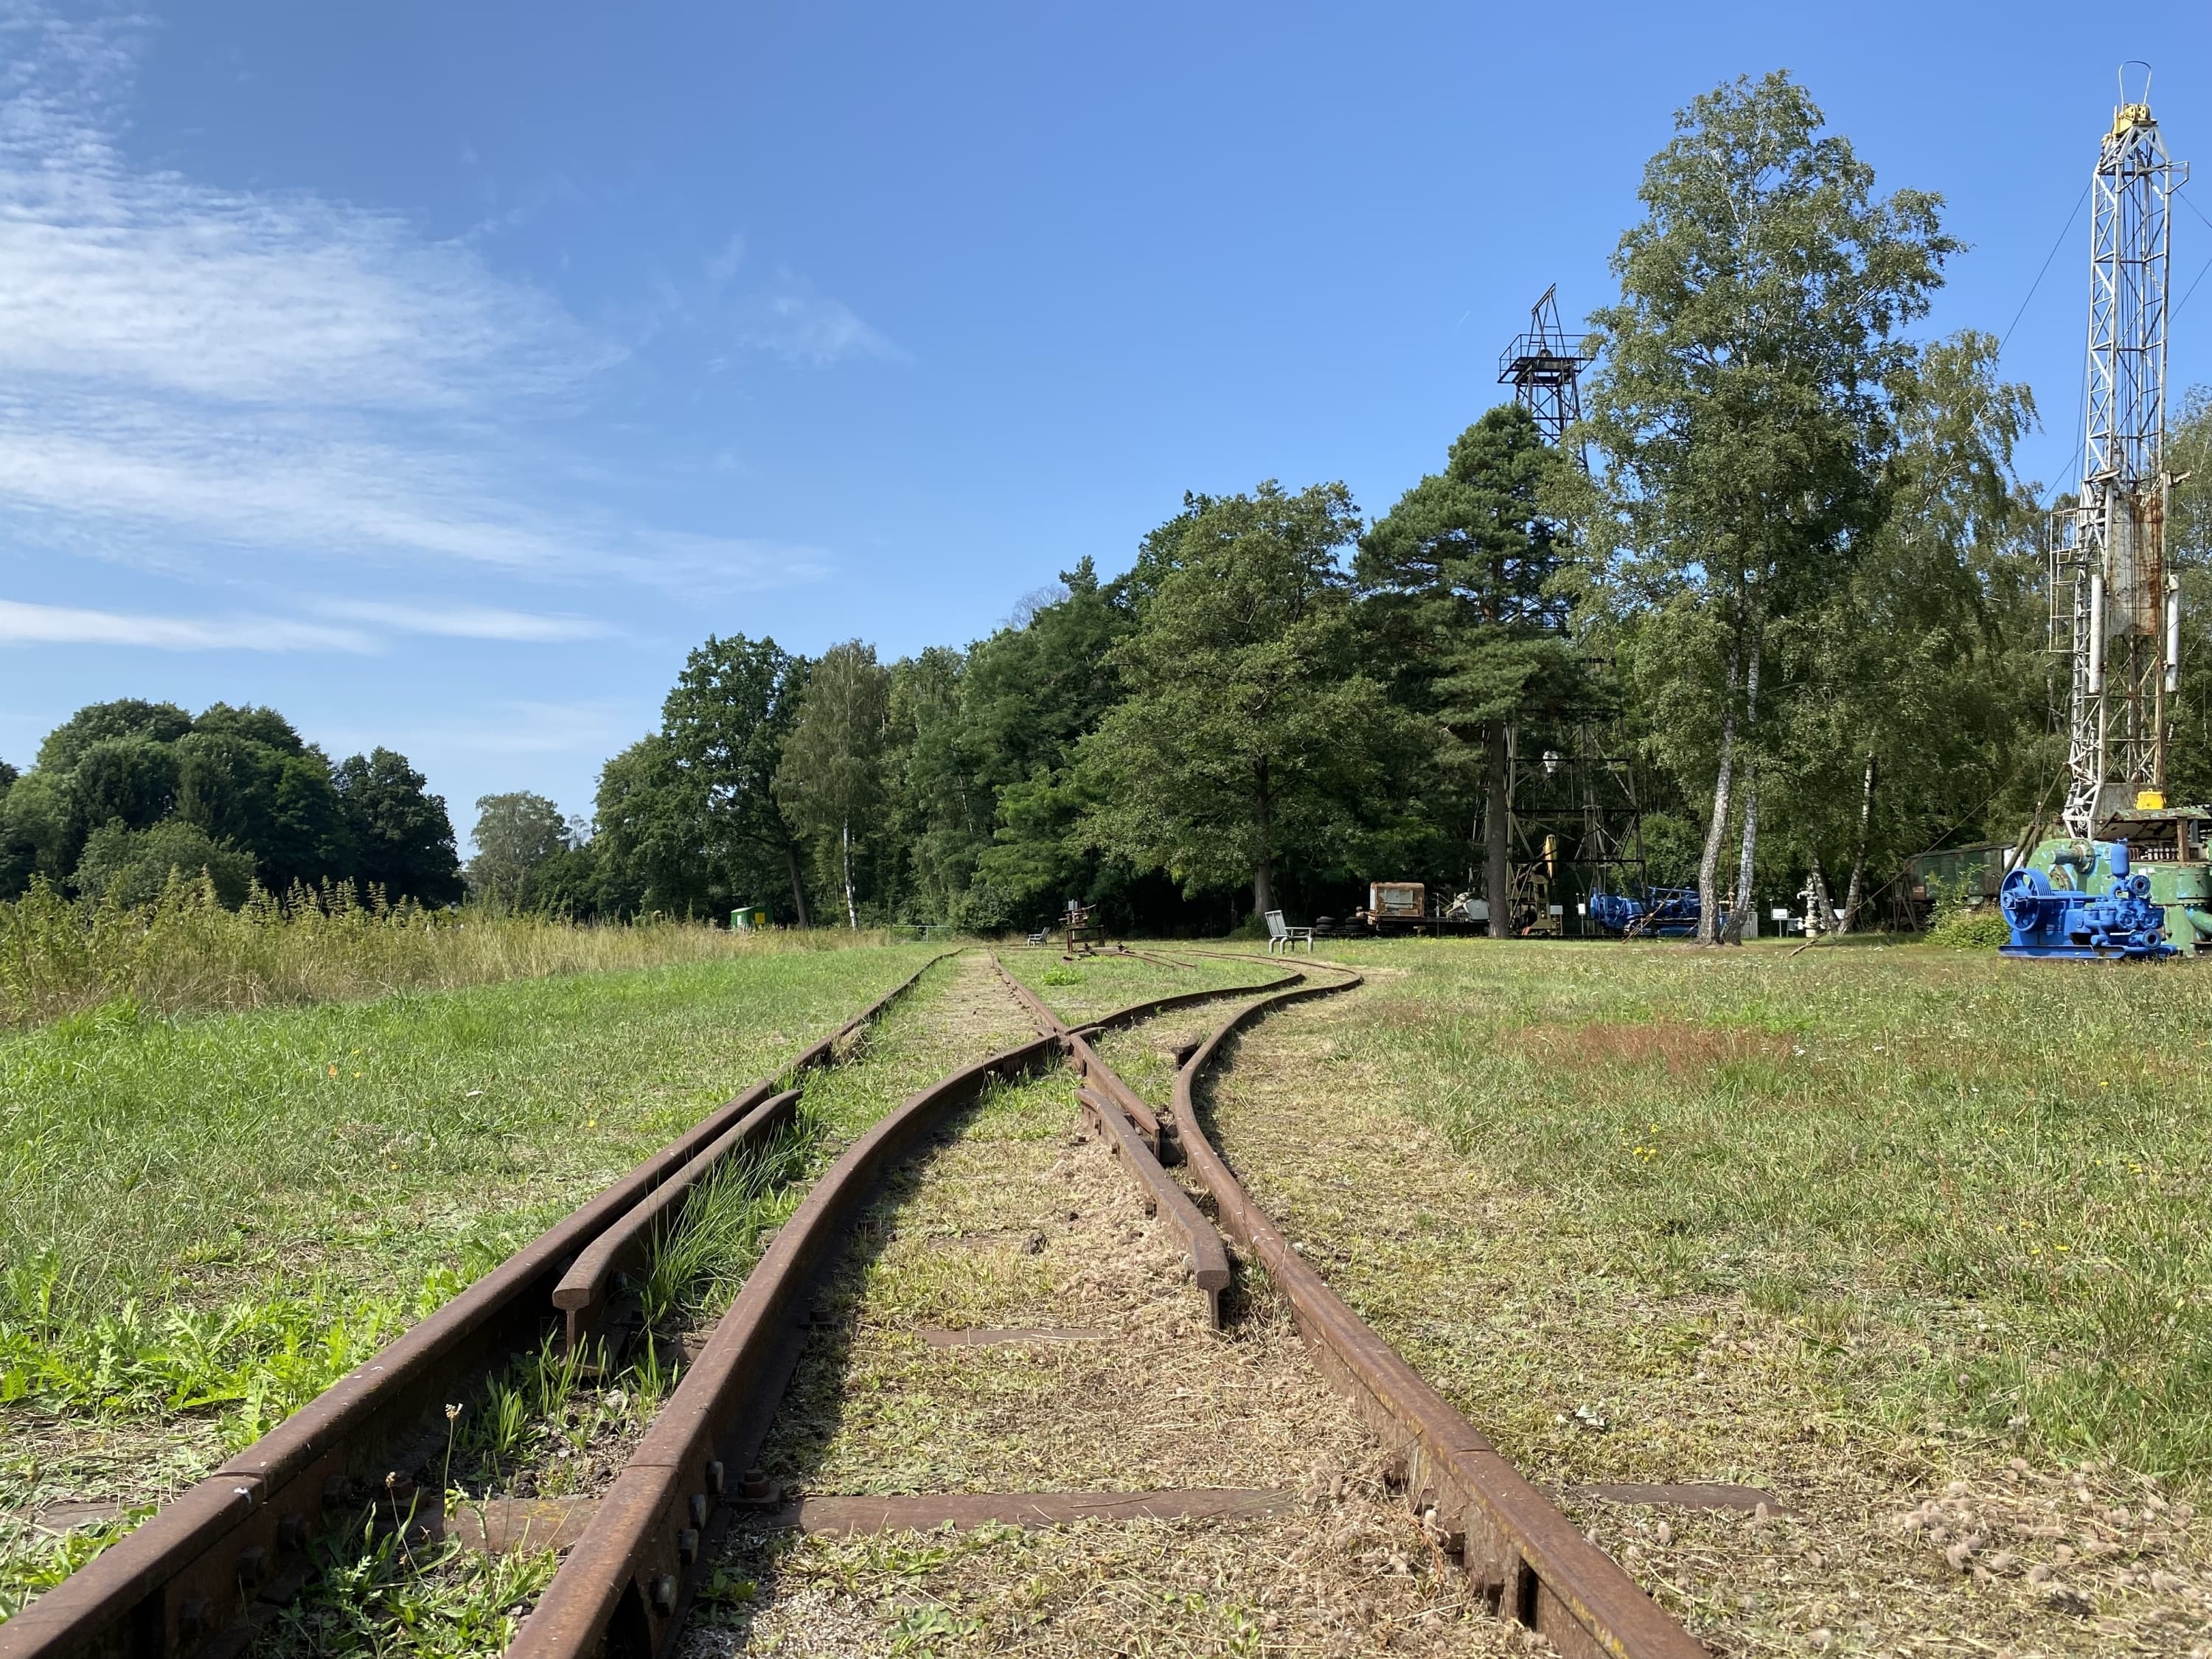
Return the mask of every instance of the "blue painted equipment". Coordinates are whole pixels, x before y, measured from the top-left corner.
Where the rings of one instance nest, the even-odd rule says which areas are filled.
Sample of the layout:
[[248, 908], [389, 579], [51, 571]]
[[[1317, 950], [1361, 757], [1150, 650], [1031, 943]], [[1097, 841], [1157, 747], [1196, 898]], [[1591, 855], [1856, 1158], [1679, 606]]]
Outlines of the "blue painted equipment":
[[2011, 931], [2011, 942], [2001, 949], [2003, 955], [2025, 957], [2144, 958], [2173, 954], [2176, 947], [2166, 941], [2164, 908], [2149, 901], [2150, 877], [2130, 872], [2125, 842], [2100, 844], [2112, 878], [2108, 890], [2096, 896], [2075, 888], [2055, 888], [2044, 871], [2028, 866], [2008, 872], [1999, 891], [2000, 909]]
[[1640, 899], [1626, 894], [1593, 893], [1588, 902], [1589, 917], [1607, 930], [1632, 939], [1640, 937], [1682, 938], [1695, 933], [1700, 915], [1699, 895], [1696, 888], [1653, 887]]

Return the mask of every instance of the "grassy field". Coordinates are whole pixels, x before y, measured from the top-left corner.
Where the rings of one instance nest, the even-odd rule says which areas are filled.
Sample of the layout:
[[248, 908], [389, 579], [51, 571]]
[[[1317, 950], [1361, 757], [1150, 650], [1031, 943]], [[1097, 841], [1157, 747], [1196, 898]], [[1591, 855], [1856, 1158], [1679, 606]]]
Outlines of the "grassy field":
[[0, 1413], [219, 1420], [225, 1439], [247, 1437], [718, 1103], [845, 1019], [933, 953], [911, 948], [764, 953], [624, 973], [523, 980], [477, 988], [229, 1015], [168, 1019], [117, 1003], [0, 1041]]
[[[1731, 1651], [1786, 1650], [1865, 1629], [1867, 1644], [1946, 1629], [2028, 1650], [2087, 1651], [2117, 1639], [2202, 1640], [2206, 1545], [2187, 1525], [2212, 1473], [2212, 1121], [2211, 975], [2197, 966], [2041, 963], [1877, 942], [1810, 951], [1411, 941], [1338, 948], [1371, 973], [1368, 989], [1272, 1019], [1244, 1043], [1217, 1103], [1221, 1134], [1261, 1200], [1360, 1309], [1537, 1480], [1739, 1480], [1779, 1488], [1804, 1521], [1760, 1533], [1705, 1520], [1715, 1571], [1683, 1565], [1691, 1525], [1603, 1538]], [[1623, 1511], [1578, 1516], [1610, 1530]]]
[[[1006, 968], [1063, 1018], [1077, 1024], [1150, 998], [1213, 988], [1265, 982], [1290, 970], [1267, 963], [1170, 945], [1143, 947], [1145, 955], [1109, 952], [1068, 961], [1056, 947], [1006, 949], [998, 953]], [[1201, 1005], [1196, 1010], [1176, 1015], [1207, 1028], [1218, 1014], [1213, 1005]]]
[[740, 933], [659, 916], [625, 923], [575, 925], [558, 917], [504, 914], [479, 907], [437, 911], [358, 902], [350, 886], [314, 892], [300, 887], [283, 900], [258, 892], [240, 910], [225, 908], [207, 883], [175, 878], [156, 902], [135, 908], [64, 899], [40, 883], [20, 900], [0, 901], [0, 1028], [19, 1027], [124, 1000], [142, 1008], [172, 1014], [381, 996], [408, 989], [449, 989], [515, 979], [887, 943], [888, 934], [828, 929]]

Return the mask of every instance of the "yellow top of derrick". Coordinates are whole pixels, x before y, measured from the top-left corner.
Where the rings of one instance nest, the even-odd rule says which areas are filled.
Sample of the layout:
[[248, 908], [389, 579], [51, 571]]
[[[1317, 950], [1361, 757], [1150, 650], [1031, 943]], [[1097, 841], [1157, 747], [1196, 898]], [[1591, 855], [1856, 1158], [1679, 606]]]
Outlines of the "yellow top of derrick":
[[2118, 137], [2134, 126], [2154, 126], [2155, 123], [2148, 103], [2131, 103], [2118, 106], [2111, 137]]

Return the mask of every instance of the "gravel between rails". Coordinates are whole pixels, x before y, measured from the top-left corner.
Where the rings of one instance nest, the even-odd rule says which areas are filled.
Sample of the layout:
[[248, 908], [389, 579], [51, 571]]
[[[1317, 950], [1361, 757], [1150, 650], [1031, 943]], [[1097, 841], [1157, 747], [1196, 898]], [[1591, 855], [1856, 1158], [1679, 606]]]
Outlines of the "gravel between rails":
[[[1239, 1522], [1091, 1522], [1030, 1532], [1008, 1527], [838, 1538], [739, 1530], [721, 1566], [722, 1596], [708, 1600], [684, 1638], [685, 1658], [900, 1651], [1053, 1654], [1471, 1652], [1521, 1650], [1517, 1636], [1462, 1604], [1456, 1578], [1384, 1483], [1375, 1443], [1311, 1366], [1285, 1308], [1255, 1273], [1226, 1333], [1212, 1332], [1172, 1223], [1145, 1217], [1133, 1184], [1079, 1126], [1072, 1073], [996, 1091], [885, 1187], [826, 1301], [838, 1320], [811, 1340], [764, 1455], [770, 1480], [805, 1495], [1091, 1490], [1283, 1489], [1295, 1495], [1287, 1510]], [[1103, 1337], [932, 1347], [924, 1331], [1075, 1328]], [[1115, 1039], [1124, 1048], [1148, 1041], [1142, 1028]]]

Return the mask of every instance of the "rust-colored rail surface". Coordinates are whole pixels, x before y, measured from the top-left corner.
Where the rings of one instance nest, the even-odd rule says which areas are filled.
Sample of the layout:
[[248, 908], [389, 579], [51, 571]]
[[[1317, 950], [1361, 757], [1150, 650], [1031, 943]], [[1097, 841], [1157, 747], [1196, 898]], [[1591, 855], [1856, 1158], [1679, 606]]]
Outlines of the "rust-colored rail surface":
[[910, 1097], [858, 1139], [820, 1179], [772, 1244], [619, 1474], [509, 1650], [510, 1659], [647, 1659], [672, 1647], [695, 1591], [696, 1570], [738, 1504], [768, 1500], [764, 1483], [732, 1481], [729, 1471], [745, 1468], [763, 1441], [803, 1343], [810, 1297], [877, 1181], [952, 1109], [975, 1098], [989, 1084], [1042, 1066], [1058, 1055], [1059, 1039], [1048, 1034], [971, 1065]]
[[[803, 1344], [811, 1294], [835, 1263], [852, 1220], [881, 1178], [944, 1116], [990, 1085], [1046, 1066], [1080, 1037], [993, 957], [994, 964], [1042, 1030], [1040, 1037], [965, 1067], [911, 1097], [845, 1152], [783, 1227], [606, 1495], [510, 1649], [511, 1659], [652, 1659], [672, 1647], [695, 1591], [695, 1572], [734, 1514], [774, 1498], [749, 1464], [765, 1438]], [[1218, 1236], [1184, 1194], [1160, 1176], [1193, 1224], [1194, 1267], [1214, 1304], [1229, 1281], [1227, 1258]], [[1257, 986], [1233, 986], [1147, 1000], [1115, 1011], [1081, 1030], [1113, 1029], [1166, 1009], [1293, 984], [1296, 974]], [[1130, 1130], [1137, 1154], [1150, 1157]]]
[[1198, 1084], [1236, 1034], [1267, 1013], [1304, 999], [1349, 991], [1364, 981], [1354, 969], [1330, 964], [1343, 980], [1281, 990], [1231, 1015], [1190, 1057], [1174, 1081], [1173, 1110], [1186, 1158], [1214, 1197], [1223, 1227], [1258, 1260], [1291, 1302], [1299, 1326], [1325, 1375], [1355, 1402], [1395, 1459], [1409, 1498], [1419, 1510], [1431, 1509], [1480, 1593], [1504, 1617], [1532, 1628], [1569, 1659], [1710, 1659], [1706, 1650], [1592, 1543], [1309, 1267], [1250, 1197], [1203, 1133], [1194, 1105]]
[[1179, 1185], [1170, 1176], [1139, 1135], [1117, 1102], [1086, 1088], [1077, 1091], [1086, 1117], [1109, 1143], [1137, 1183], [1148, 1212], [1167, 1212], [1185, 1237], [1194, 1282], [1207, 1298], [1210, 1321], [1218, 1330], [1221, 1324], [1221, 1297], [1233, 1281], [1232, 1269], [1220, 1236]]
[[535, 1348], [553, 1310], [552, 1292], [579, 1254], [778, 1093], [779, 1079], [823, 1064], [841, 1042], [880, 1014], [949, 952], [941, 952], [785, 1069], [738, 1095], [421, 1322], [76, 1571], [0, 1625], [0, 1659], [175, 1659], [228, 1651], [255, 1608], [290, 1599], [306, 1581], [308, 1541], [320, 1531], [327, 1509], [348, 1505], [373, 1492], [412, 1492], [411, 1468], [443, 1428], [442, 1404], [461, 1397], [516, 1351]]

